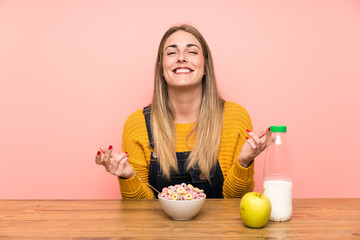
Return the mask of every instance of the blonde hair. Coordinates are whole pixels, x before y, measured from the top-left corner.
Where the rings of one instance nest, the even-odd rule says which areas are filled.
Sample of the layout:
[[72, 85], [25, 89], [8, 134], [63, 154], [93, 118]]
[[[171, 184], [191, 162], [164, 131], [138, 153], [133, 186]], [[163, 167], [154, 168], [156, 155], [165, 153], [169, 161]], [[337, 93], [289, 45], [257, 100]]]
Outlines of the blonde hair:
[[154, 139], [154, 149], [157, 154], [163, 176], [169, 179], [171, 171], [178, 172], [178, 167], [175, 149], [176, 139], [176, 130], [174, 121], [175, 117], [175, 113], [169, 99], [167, 88], [167, 84], [163, 76], [163, 51], [165, 43], [169, 36], [178, 31], [184, 31], [190, 33], [200, 42], [203, 52], [205, 63], [204, 72], [205, 74], [202, 80], [202, 100], [199, 113], [198, 118], [192, 130], [188, 135], [187, 140], [191, 137], [195, 137], [196, 141], [188, 158], [186, 164], [186, 169], [199, 168], [206, 178], [210, 181], [210, 171], [216, 166], [222, 127], [223, 101], [218, 93], [214, 72], [212, 56], [209, 48], [205, 40], [198, 30], [189, 25], [180, 25], [182, 26], [170, 28], [164, 35], [160, 42], [155, 69], [154, 90], [151, 109], [151, 122]]

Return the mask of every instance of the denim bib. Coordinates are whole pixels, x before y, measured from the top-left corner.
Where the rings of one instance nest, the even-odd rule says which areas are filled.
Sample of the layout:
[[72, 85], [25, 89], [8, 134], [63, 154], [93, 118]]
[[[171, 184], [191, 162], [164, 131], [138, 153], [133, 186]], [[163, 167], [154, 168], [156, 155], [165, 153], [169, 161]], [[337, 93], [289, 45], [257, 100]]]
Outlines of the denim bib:
[[[190, 184], [201, 189], [203, 189], [208, 198], [223, 198], [222, 191], [224, 179], [218, 160], [216, 166], [210, 173], [210, 183], [200, 171], [199, 169], [194, 169], [186, 170], [186, 161], [190, 153], [191, 152], [176, 152], [176, 154], [178, 165], [178, 173], [172, 171], [170, 174], [170, 178], [169, 180], [162, 176], [159, 162], [157, 160], [156, 152], [153, 151], [154, 147], [153, 135], [152, 134], [150, 115], [151, 111], [151, 104], [143, 109], [143, 113], [145, 118], [149, 141], [149, 146], [152, 150], [149, 169], [149, 183], [154, 187], [161, 192], [162, 188], [174, 185], [183, 183]], [[156, 197], [158, 197], [156, 192], [153, 190]]]

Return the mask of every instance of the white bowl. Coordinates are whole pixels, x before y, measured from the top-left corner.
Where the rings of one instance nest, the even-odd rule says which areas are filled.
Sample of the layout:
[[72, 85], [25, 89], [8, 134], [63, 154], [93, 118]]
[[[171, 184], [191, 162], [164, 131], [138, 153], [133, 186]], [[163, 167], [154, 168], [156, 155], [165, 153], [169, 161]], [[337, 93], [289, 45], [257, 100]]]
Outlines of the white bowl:
[[206, 198], [187, 200], [170, 200], [162, 198], [159, 196], [158, 198], [161, 205], [163, 209], [172, 219], [177, 220], [189, 220], [193, 218], [201, 209], [204, 203]]

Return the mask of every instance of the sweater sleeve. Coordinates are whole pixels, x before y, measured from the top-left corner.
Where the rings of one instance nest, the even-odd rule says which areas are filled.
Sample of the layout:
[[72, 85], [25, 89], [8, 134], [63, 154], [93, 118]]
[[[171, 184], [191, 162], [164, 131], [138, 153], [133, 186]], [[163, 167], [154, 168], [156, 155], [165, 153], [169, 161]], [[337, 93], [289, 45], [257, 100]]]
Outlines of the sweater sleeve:
[[253, 191], [255, 185], [254, 178], [254, 160], [247, 169], [241, 166], [238, 160], [242, 147], [246, 140], [244, 136], [247, 136], [246, 129], [253, 130], [250, 117], [248, 113], [244, 108], [236, 104], [234, 104], [229, 107], [227, 112], [229, 112], [224, 114], [230, 115], [230, 117], [224, 116], [228, 118], [228, 123], [224, 123], [231, 125], [229, 128], [233, 129], [233, 133], [236, 137], [236, 144], [233, 149], [232, 157], [228, 159], [231, 163], [224, 180], [223, 191], [224, 198], [241, 198], [245, 193]]
[[[122, 146], [123, 152], [127, 152], [129, 156], [129, 163], [134, 170], [146, 181], [148, 181], [149, 164], [146, 160], [150, 153], [150, 149], [147, 148], [148, 142], [145, 120], [141, 110], [139, 110], [134, 113], [130, 115], [125, 124], [123, 129]], [[154, 199], [155, 196], [152, 190], [135, 174], [131, 178], [127, 179], [119, 178], [120, 189], [121, 193], [123, 199]]]

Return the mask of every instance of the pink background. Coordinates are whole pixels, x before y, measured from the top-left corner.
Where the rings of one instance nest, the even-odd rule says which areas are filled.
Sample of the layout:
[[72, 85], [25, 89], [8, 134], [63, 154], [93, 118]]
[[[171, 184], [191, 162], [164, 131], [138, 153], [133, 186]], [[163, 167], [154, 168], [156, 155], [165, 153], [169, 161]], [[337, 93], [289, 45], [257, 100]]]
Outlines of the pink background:
[[[46, 1], [1, 0], [0, 5], [0, 147], [0, 199], [116, 199], [121, 197], [117, 179], [95, 164], [94, 158], [99, 146], [113, 145], [116, 151], [121, 151], [122, 127], [128, 115], [151, 101], [156, 51], [162, 34], [171, 26], [181, 23], [189, 23], [198, 28], [206, 38], [212, 50], [219, 87], [223, 96], [244, 106], [250, 114], [255, 129], [262, 129], [274, 124], [284, 124], [288, 126], [288, 139], [294, 167], [294, 198], [333, 197], [360, 197], [360, 159], [359, 155], [360, 117], [359, 111], [360, 93], [360, 1], [232, 1], [228, 0], [214, 1], [109, 1]], [[256, 159], [256, 191], [261, 191], [264, 153]]]

